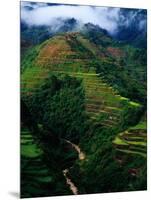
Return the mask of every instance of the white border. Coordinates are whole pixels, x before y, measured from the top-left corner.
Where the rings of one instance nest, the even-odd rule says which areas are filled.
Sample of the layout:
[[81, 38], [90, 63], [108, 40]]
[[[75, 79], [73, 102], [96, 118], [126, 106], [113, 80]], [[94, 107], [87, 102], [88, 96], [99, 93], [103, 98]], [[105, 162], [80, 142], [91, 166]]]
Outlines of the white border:
[[[0, 200], [9, 200], [17, 198], [16, 193], [19, 193], [19, 124], [19, 105], [20, 101], [19, 96], [19, 83], [20, 79], [19, 74], [19, 61], [20, 57], [19, 48], [19, 22], [20, 18], [19, 11], [19, 0], [12, 0], [8, 1], [2, 0], [0, 6], [0, 71], [0, 132], [1, 136], [0, 141]], [[151, 107], [149, 104], [151, 101], [151, 83], [150, 79], [151, 75], [151, 59], [149, 55], [151, 55], [151, 4], [150, 0], [37, 0], [34, 2], [41, 2], [64, 3], [70, 4], [91, 5], [105, 6], [135, 8], [146, 8], [148, 9], [148, 191], [140, 192], [130, 192], [118, 193], [102, 194], [90, 195], [68, 196], [41, 198], [36, 198], [37, 200], [42, 199], [69, 200], [73, 199], [77, 199], [86, 200], [84, 199], [100, 200], [100, 198], [104, 200], [135, 200], [133, 199], [143, 200], [141, 199], [147, 200], [151, 194], [151, 175], [150, 171], [151, 165], [151, 160], [149, 155], [151, 155], [151, 143], [150, 138], [151, 126], [149, 123], [149, 119], [151, 111]], [[35, 199], [34, 197], [29, 199]]]

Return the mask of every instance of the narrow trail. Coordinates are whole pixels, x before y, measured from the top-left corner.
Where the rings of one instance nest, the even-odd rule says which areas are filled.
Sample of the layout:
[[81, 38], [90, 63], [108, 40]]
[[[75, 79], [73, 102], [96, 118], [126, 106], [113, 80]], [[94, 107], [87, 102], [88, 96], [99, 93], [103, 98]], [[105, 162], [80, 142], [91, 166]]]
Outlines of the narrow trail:
[[[74, 195], [78, 195], [79, 193], [78, 194], [78, 189], [72, 181], [68, 176], [69, 169], [65, 169], [64, 171], [63, 169], [63, 174], [66, 180], [67, 186], [68, 184], [70, 189]], [[76, 151], [77, 151], [79, 159], [80, 160], [84, 160], [86, 157], [84, 152], [82, 152], [79, 146], [73, 143], [68, 140], [63, 139], [65, 140], [64, 141], [71, 145], [75, 150]]]
[[64, 140], [69, 144], [78, 152], [79, 160], [84, 160], [86, 156], [85, 156], [84, 152], [82, 152], [79, 146], [73, 143], [68, 140]]
[[69, 171], [70, 170], [67, 169], [63, 170], [63, 174], [66, 179], [67, 186], [68, 184], [70, 188], [70, 189], [74, 195], [78, 195], [78, 189], [77, 188], [72, 181], [68, 176], [69, 175], [67, 175]]

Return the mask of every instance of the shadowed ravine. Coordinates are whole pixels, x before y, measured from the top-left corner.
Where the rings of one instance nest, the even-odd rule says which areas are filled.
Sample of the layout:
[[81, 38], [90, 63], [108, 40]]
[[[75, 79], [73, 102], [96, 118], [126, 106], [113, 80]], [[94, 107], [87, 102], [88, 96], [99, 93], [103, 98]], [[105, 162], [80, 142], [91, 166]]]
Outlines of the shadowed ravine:
[[[66, 180], [67, 186], [68, 184], [71, 191], [72, 191], [74, 195], [77, 195], [78, 193], [78, 189], [72, 181], [71, 178], [68, 177], [68, 175], [69, 169], [65, 169], [64, 171], [63, 169], [63, 174]], [[79, 160], [84, 160], [85, 158], [86, 157], [84, 151], [83, 153], [79, 146], [73, 143], [68, 140], [63, 140], [72, 146], [78, 154]]]

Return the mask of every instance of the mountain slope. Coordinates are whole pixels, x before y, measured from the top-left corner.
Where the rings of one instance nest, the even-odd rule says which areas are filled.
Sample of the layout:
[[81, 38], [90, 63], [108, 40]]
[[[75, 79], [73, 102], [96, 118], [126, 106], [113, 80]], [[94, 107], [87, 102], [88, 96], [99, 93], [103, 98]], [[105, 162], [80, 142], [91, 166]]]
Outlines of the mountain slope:
[[111, 87], [106, 84], [101, 77], [96, 74], [95, 69], [97, 65], [96, 59], [101, 59], [105, 57], [95, 44], [91, 43], [80, 34], [78, 33], [70, 33], [55, 37], [49, 40], [44, 44], [42, 46], [39, 53], [34, 62], [35, 67], [28, 67], [23, 74], [22, 78], [22, 82], [23, 86], [21, 90], [30, 92], [38, 87], [38, 85], [42, 83], [48, 76], [49, 72], [57, 75], [58, 74], [64, 73], [82, 80], [82, 83], [85, 91], [86, 101], [86, 110], [91, 119], [95, 120], [97, 122], [101, 122], [102, 125], [108, 126], [112, 126], [120, 124], [124, 117], [124, 112], [125, 108], [130, 108], [135, 111], [141, 109], [141, 106], [139, 104], [131, 102], [129, 99], [123, 98]]
[[137, 154], [142, 156], [146, 158], [147, 148], [147, 130], [146, 123], [144, 122], [140, 122], [140, 123], [135, 126], [136, 127], [131, 127], [127, 130], [122, 133], [121, 133], [117, 136], [113, 142], [117, 151], [117, 155], [118, 153], [119, 152], [124, 153]]
[[[144, 105], [139, 102], [135, 102], [122, 96], [114, 86], [114, 82], [112, 82], [112, 77], [116, 77], [116, 81], [122, 82], [124, 73], [127, 69], [127, 65], [123, 64], [120, 60], [124, 57], [128, 62], [133, 72], [131, 77], [132, 81], [134, 77], [138, 84], [142, 66], [137, 68], [138, 72], [138, 76], [134, 76], [134, 71], [137, 61], [131, 58], [136, 50], [132, 47], [117, 45], [111, 38], [102, 35], [100, 41], [107, 37], [109, 41], [108, 45], [104, 46], [100, 43], [98, 46], [93, 40], [88, 39], [88, 36], [77, 32], [58, 35], [47, 40], [41, 44], [36, 46], [27, 53], [24, 58], [22, 63], [21, 90], [22, 98], [25, 102], [38, 105], [35, 114], [31, 108], [32, 115], [38, 119], [42, 119], [36, 122], [49, 131], [53, 130], [53, 134], [59, 138], [59, 140], [65, 139], [69, 139], [74, 143], [79, 144], [80, 148], [85, 153], [85, 157], [81, 160], [75, 159], [73, 164], [72, 155], [70, 155], [71, 149], [68, 149], [69, 159], [72, 165], [68, 171], [68, 176], [77, 187], [80, 194], [87, 193], [118, 191], [137, 190], [146, 188], [146, 178], [141, 175], [146, 170], [146, 152], [144, 148], [142, 157], [140, 153], [142, 149], [139, 145], [136, 152], [133, 148], [133, 152], [127, 151], [130, 145], [126, 145], [126, 149], [122, 149], [123, 153], [120, 157], [123, 163], [126, 154], [128, 161], [122, 165], [118, 162], [119, 158], [119, 135], [122, 131], [122, 140], [124, 140], [126, 130], [138, 123], [143, 113]], [[136, 147], [138, 137], [128, 138], [132, 147]], [[136, 179], [133, 178], [134, 168], [141, 168]], [[60, 155], [60, 150], [61, 142], [54, 146], [58, 155]], [[123, 85], [128, 81], [126, 75], [125, 81], [121, 87], [126, 90]], [[61, 154], [64, 162], [64, 153], [62, 150]], [[54, 77], [54, 82], [51, 81], [50, 75]], [[63, 170], [67, 168], [64, 163], [62, 168]], [[48, 148], [46, 155], [50, 158]], [[144, 138], [141, 138], [141, 142], [145, 143]], [[128, 49], [131, 55], [127, 56]], [[60, 163], [59, 159], [53, 157]], [[40, 109], [41, 104], [44, 109]], [[84, 108], [82, 104], [84, 100]], [[119, 78], [115, 76], [118, 74]], [[71, 127], [70, 133], [68, 132]]]

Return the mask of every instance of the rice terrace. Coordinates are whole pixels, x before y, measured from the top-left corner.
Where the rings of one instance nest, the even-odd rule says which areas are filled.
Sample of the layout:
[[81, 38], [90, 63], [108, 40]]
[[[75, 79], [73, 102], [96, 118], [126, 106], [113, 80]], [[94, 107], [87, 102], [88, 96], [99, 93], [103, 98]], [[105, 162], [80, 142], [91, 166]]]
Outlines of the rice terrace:
[[147, 189], [147, 52], [146, 36], [147, 30], [147, 10], [137, 9], [115, 8], [55, 4], [26, 2], [22, 1], [21, 6], [21, 194], [21, 198], [67, 195], [89, 194], [128, 191], [138, 191]]

